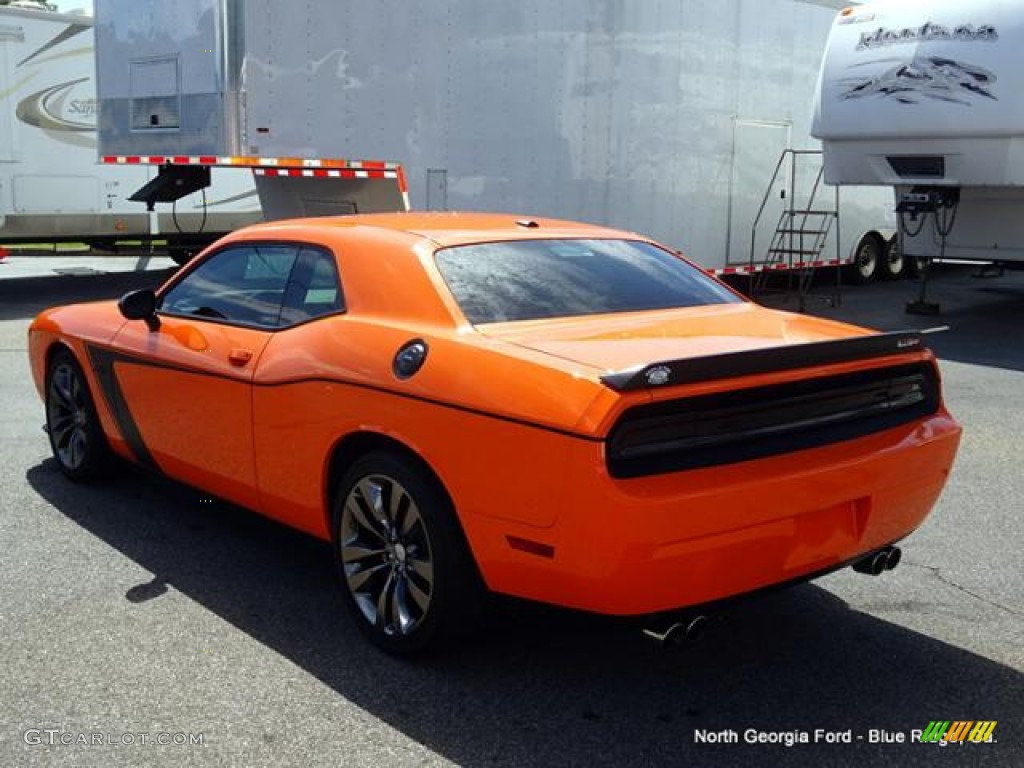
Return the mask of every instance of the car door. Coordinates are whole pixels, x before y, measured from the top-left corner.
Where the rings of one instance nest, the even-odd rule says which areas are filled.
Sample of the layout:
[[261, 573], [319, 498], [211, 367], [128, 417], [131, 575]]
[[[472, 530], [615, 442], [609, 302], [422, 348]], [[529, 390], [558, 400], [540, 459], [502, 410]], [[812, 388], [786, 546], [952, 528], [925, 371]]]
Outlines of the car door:
[[139, 462], [153, 466], [173, 477], [250, 508], [259, 508], [253, 456], [252, 393], [253, 371], [266, 344], [280, 325], [285, 290], [299, 250], [290, 244], [231, 244], [207, 257], [161, 294], [158, 307], [159, 326], [151, 331], [144, 322], [127, 322], [114, 341], [119, 354], [111, 369], [121, 402], [122, 432]]

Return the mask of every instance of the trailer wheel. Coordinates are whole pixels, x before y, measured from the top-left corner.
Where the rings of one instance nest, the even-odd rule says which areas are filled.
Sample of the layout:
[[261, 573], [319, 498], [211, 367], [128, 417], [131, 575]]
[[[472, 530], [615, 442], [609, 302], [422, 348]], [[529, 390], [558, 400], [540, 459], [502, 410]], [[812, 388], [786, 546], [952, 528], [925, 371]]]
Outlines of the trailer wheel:
[[885, 247], [884, 256], [881, 263], [880, 276], [886, 280], [897, 280], [902, 278], [906, 271], [906, 265], [899, 244], [898, 237], [893, 236], [888, 242]]
[[849, 269], [849, 279], [854, 284], [866, 284], [872, 282], [880, 271], [879, 266], [883, 259], [884, 243], [880, 237], [872, 232], [862, 238], [855, 251], [854, 260]]

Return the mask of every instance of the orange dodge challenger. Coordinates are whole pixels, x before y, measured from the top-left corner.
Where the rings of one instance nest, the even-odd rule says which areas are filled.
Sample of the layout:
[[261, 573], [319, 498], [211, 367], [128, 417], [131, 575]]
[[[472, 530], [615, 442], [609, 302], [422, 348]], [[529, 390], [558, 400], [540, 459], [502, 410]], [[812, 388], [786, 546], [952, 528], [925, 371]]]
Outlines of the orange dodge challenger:
[[675, 253], [635, 234], [575, 223], [490, 214], [415, 213], [295, 220], [243, 228], [208, 248], [156, 291], [136, 291], [114, 301], [55, 308], [39, 315], [29, 331], [29, 351], [54, 456], [69, 479], [87, 482], [119, 456], [332, 542], [346, 598], [357, 623], [373, 642], [393, 653], [412, 653], [442, 640], [459, 627], [482, 589], [615, 616], [659, 614], [817, 575], [848, 564], [874, 573], [896, 563], [895, 543], [921, 524], [941, 492], [954, 460], [961, 430], [943, 406], [936, 361], [915, 333], [877, 333], [844, 324], [765, 309], [744, 299]]

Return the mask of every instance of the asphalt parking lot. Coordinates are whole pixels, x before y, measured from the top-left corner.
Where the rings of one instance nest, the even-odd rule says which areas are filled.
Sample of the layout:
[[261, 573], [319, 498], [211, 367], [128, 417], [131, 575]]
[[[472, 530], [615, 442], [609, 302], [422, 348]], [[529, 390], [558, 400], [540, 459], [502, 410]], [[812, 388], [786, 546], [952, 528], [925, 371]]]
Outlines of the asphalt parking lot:
[[[714, 617], [702, 643], [666, 651], [644, 640], [633, 625], [517, 604], [503, 605], [486, 632], [458, 652], [412, 663], [396, 661], [369, 648], [342, 610], [329, 551], [323, 545], [182, 487], [132, 473], [99, 487], [75, 487], [63, 479], [50, 457], [25, 352], [25, 330], [34, 313], [49, 304], [108, 297], [156, 281], [164, 271], [0, 280], [0, 537], [0, 766], [419, 766], [428, 765], [505, 766], [1024, 765], [1024, 481], [1021, 470], [1024, 381], [1024, 272], [977, 280], [969, 268], [942, 268], [932, 288], [944, 311], [939, 318], [908, 317], [902, 310], [914, 287], [905, 281], [846, 290], [837, 309], [812, 301], [810, 311], [886, 329], [948, 325], [951, 330], [928, 338], [942, 360], [947, 402], [966, 430], [955, 473], [933, 516], [903, 544], [903, 565], [878, 579], [843, 570], [818, 581], [753, 599]], [[886, 743], [936, 720], [996, 720], [995, 743], [956, 745]], [[737, 731], [739, 743], [697, 743], [697, 732]], [[745, 744], [748, 732], [779, 742]], [[811, 743], [785, 744], [805, 732]]]

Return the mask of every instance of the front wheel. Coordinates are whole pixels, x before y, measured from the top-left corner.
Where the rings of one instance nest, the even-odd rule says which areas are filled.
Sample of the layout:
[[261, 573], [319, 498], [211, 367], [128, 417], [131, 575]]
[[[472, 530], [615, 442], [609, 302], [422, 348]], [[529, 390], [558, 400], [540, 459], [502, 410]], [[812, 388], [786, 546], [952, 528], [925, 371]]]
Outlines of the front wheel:
[[866, 284], [872, 282], [879, 271], [879, 265], [882, 260], [883, 245], [881, 239], [872, 234], [863, 237], [856, 249], [853, 262], [849, 269], [849, 276], [852, 283], [857, 284]]
[[395, 454], [376, 451], [357, 460], [343, 476], [335, 496], [334, 549], [346, 601], [360, 628], [376, 646], [395, 655], [411, 655], [440, 644], [466, 627], [474, 610], [475, 572], [452, 505], [437, 480], [424, 468]]
[[53, 455], [63, 473], [75, 482], [89, 482], [103, 477], [109, 468], [111, 456], [85, 376], [79, 364], [69, 351], [63, 349], [54, 353], [47, 372], [46, 387], [46, 426]]

